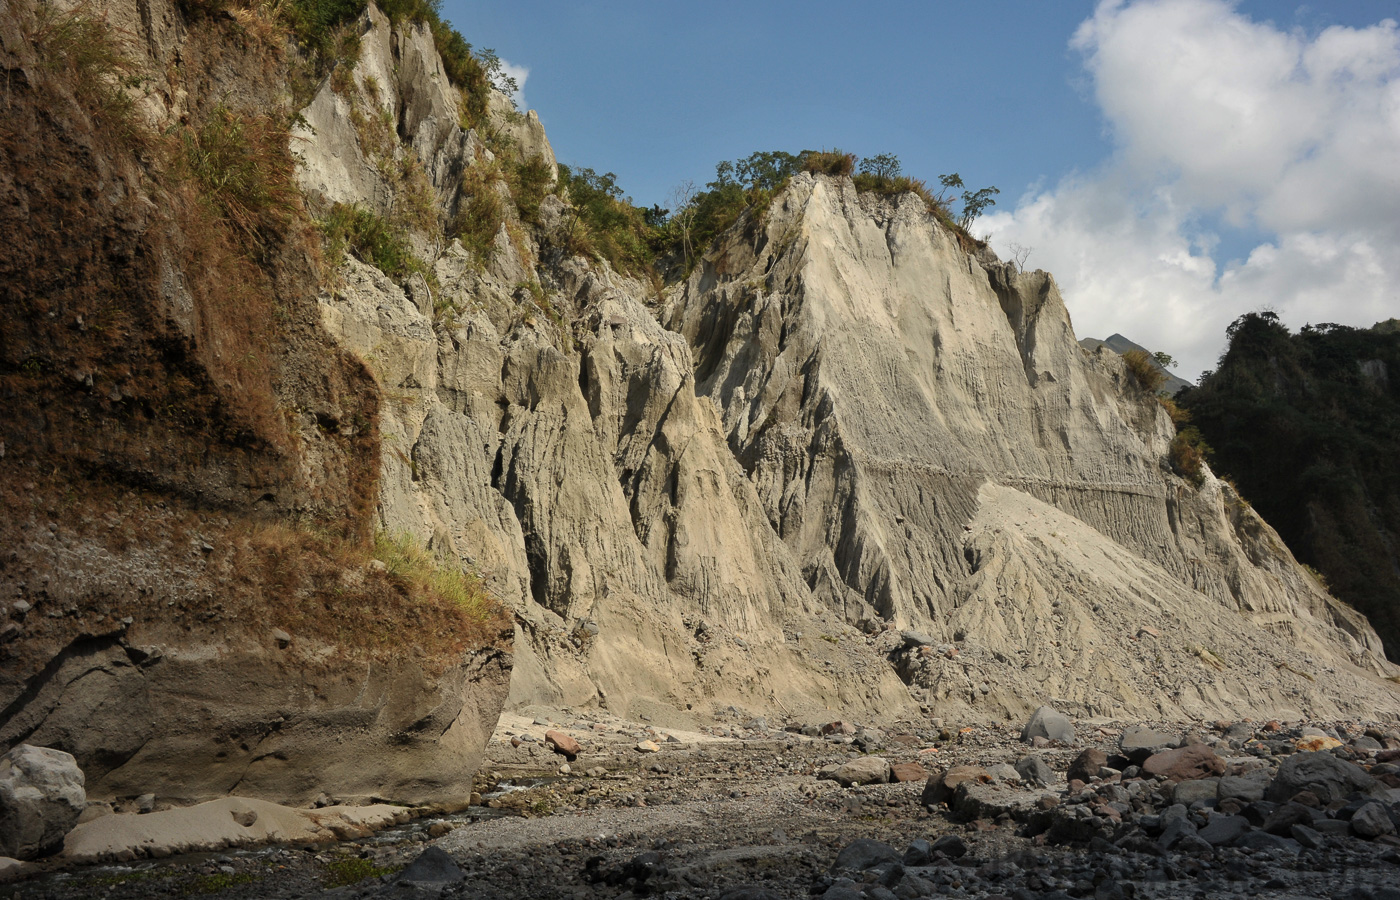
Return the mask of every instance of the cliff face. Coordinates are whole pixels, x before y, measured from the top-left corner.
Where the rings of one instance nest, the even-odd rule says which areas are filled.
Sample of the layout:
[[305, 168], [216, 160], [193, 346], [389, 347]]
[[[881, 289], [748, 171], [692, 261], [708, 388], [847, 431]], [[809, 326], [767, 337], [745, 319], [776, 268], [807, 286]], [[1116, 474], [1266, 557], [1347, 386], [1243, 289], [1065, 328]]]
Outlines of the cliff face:
[[[0, 14], [7, 103], [0, 130], [0, 284], [6, 312], [0, 324], [0, 492], [0, 605], [0, 747], [29, 742], [69, 750], [85, 770], [90, 797], [132, 796], [154, 790], [163, 800], [197, 800], [230, 792], [307, 803], [322, 792], [349, 799], [377, 796], [412, 802], [464, 795], [505, 696], [511, 658], [496, 621], [477, 622], [370, 560], [369, 539], [380, 464], [379, 393], [365, 363], [340, 349], [319, 323], [319, 240], [290, 184], [286, 97], [292, 66], [282, 46], [258, 37], [257, 21], [187, 15], [174, 5], [154, 0], [105, 8], [8, 4]], [[207, 166], [253, 181], [222, 191]]]
[[[800, 719], [905, 716], [919, 707], [967, 716], [1013, 715], [1049, 699], [1101, 716], [1397, 714], [1374, 631], [1308, 580], [1268, 526], [1214, 477], [1195, 488], [1165, 467], [1171, 421], [1106, 352], [1082, 352], [1052, 280], [965, 250], [917, 203], [857, 194], [850, 180], [798, 175], [761, 215], [746, 214], [683, 283], [664, 290], [573, 251], [576, 223], [538, 118], [452, 84], [428, 28], [368, 10], [341, 33], [352, 52], [287, 107], [298, 58], [260, 13], [195, 18], [156, 0], [142, 0], [132, 53], [152, 76], [131, 120], [111, 95], [86, 95], [39, 19], [4, 18], [4, 61], [17, 114], [5, 120], [3, 214], [13, 238], [0, 253], [9, 316], [0, 325], [5, 502], [0, 743], [43, 742], [78, 754], [99, 797], [180, 782], [189, 800], [224, 792], [307, 800], [319, 792], [409, 800], [463, 793], [502, 702], [514, 703], [593, 704], [663, 722], [729, 704]], [[503, 624], [424, 592], [367, 540], [372, 531], [417, 541], [443, 567], [477, 572], [514, 614], [514, 656], [492, 630]], [[277, 177], [266, 209], [232, 205], [199, 172], [233, 134]]]
[[[1163, 408], [1135, 387], [1114, 354], [1082, 352], [1052, 280], [967, 253], [910, 198], [903, 205], [856, 194], [849, 181], [799, 176], [760, 221], [747, 217], [711, 251], [690, 279], [666, 293], [567, 252], [568, 198], [547, 197], [533, 223], [508, 211], [486, 253], [455, 242], [425, 249], [434, 279], [397, 284], [353, 259], [321, 301], [323, 320], [347, 349], [367, 360], [385, 389], [379, 518], [484, 574], [517, 614], [517, 659], [510, 702], [602, 703], [621, 712], [661, 714], [721, 703], [814, 716], [833, 706], [878, 716], [924, 704], [1015, 714], [1051, 695], [1097, 714], [1191, 715], [1393, 708], [1374, 634], [1360, 617], [1314, 588], [1266, 525], [1214, 478], [1197, 488], [1172, 475], [1164, 461], [1174, 431]], [[462, 131], [450, 106], [425, 107], [415, 126], [400, 83], [393, 130], [424, 159], [442, 209], [464, 209], [493, 184], [483, 173], [551, 152], [541, 132], [503, 146], [480, 128]], [[351, 98], [336, 100], [325, 86], [305, 115], [316, 131], [302, 152], [304, 190], [333, 199], [345, 186], [322, 181], [356, 138], [343, 117], [374, 98], [362, 80]], [[363, 22], [362, 47], [407, 52], [372, 12]], [[378, 62], [367, 48], [355, 72], [409, 70], [402, 57]], [[924, 631], [928, 640], [907, 641], [891, 628]]]

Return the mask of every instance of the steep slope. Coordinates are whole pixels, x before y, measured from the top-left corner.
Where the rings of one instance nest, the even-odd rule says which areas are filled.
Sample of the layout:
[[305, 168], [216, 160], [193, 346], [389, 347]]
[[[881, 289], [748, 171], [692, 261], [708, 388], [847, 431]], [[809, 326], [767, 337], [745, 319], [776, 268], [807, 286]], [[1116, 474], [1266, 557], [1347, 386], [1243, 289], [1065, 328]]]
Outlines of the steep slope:
[[1400, 427], [1400, 337], [1392, 321], [1367, 330], [1320, 324], [1293, 335], [1269, 313], [1245, 315], [1229, 328], [1230, 344], [1217, 370], [1181, 399], [1214, 451], [1214, 466], [1229, 477], [1272, 524], [1299, 558], [1321, 570], [1333, 592], [1366, 614], [1381, 636], [1390, 660], [1400, 659]]
[[[419, 802], [465, 796], [506, 693], [511, 654], [496, 614], [475, 615], [373, 558], [370, 517], [378, 491], [380, 394], [363, 362], [338, 348], [320, 324], [317, 303], [319, 240], [292, 188], [286, 97], [295, 62], [280, 41], [259, 38], [258, 20], [187, 13], [183, 5], [146, 0], [102, 9], [14, 3], [0, 11], [7, 110], [0, 121], [0, 293], [0, 406], [0, 748], [27, 741], [75, 754], [94, 799], [156, 793], [162, 802], [196, 800], [230, 793], [306, 803], [321, 795]], [[104, 16], [130, 24], [131, 32], [115, 32]]]
[[[1043, 680], [1098, 711], [1188, 713], [1216, 704], [1178, 699], [1211, 682], [1223, 708], [1267, 707], [1290, 695], [1300, 708], [1348, 708], [1356, 695], [1394, 710], [1394, 694], [1359, 671], [1386, 671], [1375, 635], [1360, 616], [1316, 589], [1271, 530], [1214, 478], [1198, 489], [1173, 476], [1163, 463], [1174, 430], [1165, 411], [1126, 377], [1116, 353], [1081, 351], [1052, 279], [965, 253], [911, 195], [898, 204], [856, 193], [848, 180], [800, 175], [767, 212], [706, 258], [672, 299], [666, 319], [696, 349], [697, 389], [720, 407], [729, 443], [759, 493], [770, 523], [797, 557], [816, 597], [854, 622], [919, 628], [940, 642], [962, 642], [987, 657], [987, 675], [935, 691], [941, 699], [1023, 708]], [[1168, 628], [1160, 654], [1171, 666], [1141, 668], [1130, 660], [1141, 649], [1122, 640], [1097, 648], [1106, 668], [1080, 656], [1095, 636], [1076, 634], [1080, 618], [1092, 619], [1098, 632], [1133, 638], [1138, 627], [1118, 594], [1125, 577], [1136, 593], [1176, 609], [1180, 624], [1208, 622], [1214, 656], [1225, 655], [1224, 670], [1200, 662], [1187, 627]], [[1024, 532], [1039, 502], [1090, 526], [1072, 530], [1079, 541], [1097, 540], [1102, 561], [1089, 569], [1050, 560]], [[973, 598], [996, 600], [1009, 624], [966, 626]], [[1289, 669], [1335, 669], [1341, 681], [1312, 682]], [[1010, 521], [987, 506], [1005, 507], [1012, 491], [1027, 522]], [[1140, 694], [1121, 690], [1124, 669], [1133, 669]], [[1261, 672], [1250, 659], [1271, 659]], [[941, 684], [915, 674], [914, 684]], [[1013, 685], [994, 692], [999, 677]]]

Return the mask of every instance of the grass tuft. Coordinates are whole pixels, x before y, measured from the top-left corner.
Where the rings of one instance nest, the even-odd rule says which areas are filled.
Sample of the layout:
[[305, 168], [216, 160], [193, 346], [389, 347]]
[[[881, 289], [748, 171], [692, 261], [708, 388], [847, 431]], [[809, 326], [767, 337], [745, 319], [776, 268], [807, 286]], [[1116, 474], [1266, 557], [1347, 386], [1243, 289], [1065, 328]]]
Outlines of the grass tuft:
[[372, 556], [385, 564], [388, 574], [405, 588], [413, 593], [449, 603], [464, 611], [473, 618], [484, 621], [495, 615], [500, 605], [485, 589], [476, 575], [444, 567], [411, 535], [404, 533], [396, 535], [380, 532], [375, 535]]

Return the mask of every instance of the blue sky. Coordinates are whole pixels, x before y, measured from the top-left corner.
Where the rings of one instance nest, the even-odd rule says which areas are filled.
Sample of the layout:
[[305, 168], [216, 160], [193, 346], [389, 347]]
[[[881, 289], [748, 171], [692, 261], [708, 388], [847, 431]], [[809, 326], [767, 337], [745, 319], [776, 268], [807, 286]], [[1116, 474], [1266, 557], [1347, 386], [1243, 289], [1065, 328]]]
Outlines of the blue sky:
[[[1055, 273], [1081, 335], [1117, 331], [1178, 356], [1188, 378], [1212, 363], [1230, 319], [1268, 303], [1296, 327], [1310, 320], [1362, 325], [1399, 312], [1400, 256], [1400, 227], [1384, 223], [1400, 205], [1400, 186], [1384, 174], [1387, 162], [1400, 173], [1400, 40], [1385, 19], [1400, 17], [1400, 4], [1367, 0], [1306, 5], [1268, 0], [1123, 0], [1109, 3], [1008, 0], [1000, 2], [710, 3], [445, 0], [443, 12], [469, 40], [525, 70], [523, 101], [539, 113], [560, 161], [612, 171], [637, 203], [661, 203], [686, 178], [703, 186], [717, 161], [759, 150], [839, 147], [859, 154], [896, 153], [908, 174], [928, 179], [957, 170], [970, 186], [998, 185], [999, 207], [980, 227], [1004, 255], [1009, 241], [1033, 247], [1029, 264]], [[1215, 121], [1222, 106], [1239, 121]]]

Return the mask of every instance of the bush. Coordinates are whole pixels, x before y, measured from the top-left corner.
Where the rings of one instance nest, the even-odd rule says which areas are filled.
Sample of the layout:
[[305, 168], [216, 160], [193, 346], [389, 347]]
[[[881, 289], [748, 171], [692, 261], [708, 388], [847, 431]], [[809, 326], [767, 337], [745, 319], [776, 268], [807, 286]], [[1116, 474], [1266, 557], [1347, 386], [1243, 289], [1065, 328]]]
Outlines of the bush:
[[1150, 393], [1155, 393], [1167, 381], [1167, 376], [1156, 364], [1151, 355], [1141, 350], [1130, 350], [1121, 354], [1128, 370], [1140, 386]]
[[484, 267], [493, 255], [495, 238], [505, 220], [502, 204], [493, 182], [484, 182], [461, 207], [449, 228], [451, 234], [459, 239], [465, 248], [474, 255], [479, 266]]
[[374, 212], [359, 206], [336, 203], [319, 222], [327, 240], [328, 254], [334, 263], [348, 250], [364, 262], [374, 266], [391, 277], [402, 278], [415, 271], [426, 274], [426, 267], [412, 252], [405, 233]]
[[535, 156], [518, 163], [509, 170], [507, 182], [512, 196], [522, 219], [528, 222], [538, 224], [539, 211], [544, 198], [549, 194], [551, 186], [551, 173], [549, 164], [541, 157]]
[[559, 184], [567, 193], [571, 207], [566, 239], [571, 252], [580, 253], [594, 252], [606, 259], [620, 272], [635, 274], [652, 273], [653, 255], [650, 245], [655, 231], [648, 226], [643, 212], [632, 204], [616, 183], [616, 175], [612, 172], [600, 174], [585, 166], [575, 170], [562, 164], [559, 168]]
[[298, 206], [299, 193], [294, 180], [294, 164], [289, 152], [289, 128], [270, 117], [235, 112], [219, 105], [200, 129], [185, 129], [181, 134], [183, 170], [197, 183], [202, 198], [230, 225], [254, 245], [261, 247], [269, 234], [283, 229]]
[[1204, 466], [1206, 455], [1210, 452], [1210, 448], [1205, 442], [1200, 432], [1194, 426], [1188, 426], [1177, 433], [1170, 446], [1169, 457], [1172, 468], [1179, 475], [1198, 487], [1204, 482]]
[[117, 134], [132, 143], [138, 143], [146, 137], [136, 114], [133, 101], [125, 89], [139, 83], [137, 66], [124, 54], [122, 44], [110, 24], [95, 13], [88, 3], [81, 2], [67, 12], [60, 12], [48, 3], [38, 3], [32, 26], [32, 39], [44, 69], [56, 73], [66, 73], [80, 103], [95, 117], [102, 120]]
[[802, 170], [809, 173], [826, 175], [834, 177], [844, 177], [851, 176], [855, 169], [855, 155], [835, 149], [830, 151], [804, 151], [802, 155]]

